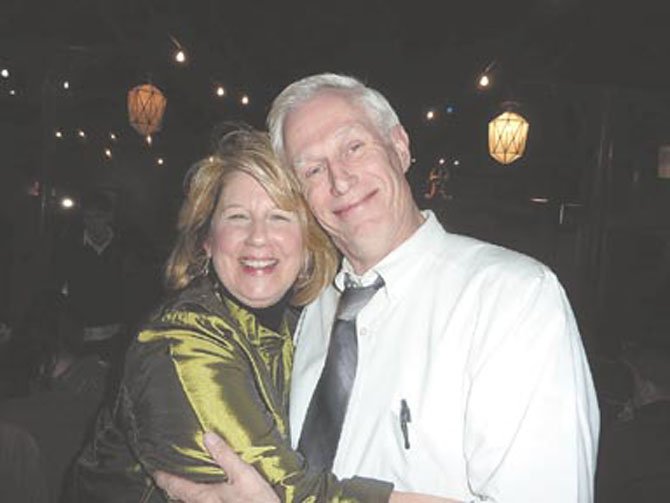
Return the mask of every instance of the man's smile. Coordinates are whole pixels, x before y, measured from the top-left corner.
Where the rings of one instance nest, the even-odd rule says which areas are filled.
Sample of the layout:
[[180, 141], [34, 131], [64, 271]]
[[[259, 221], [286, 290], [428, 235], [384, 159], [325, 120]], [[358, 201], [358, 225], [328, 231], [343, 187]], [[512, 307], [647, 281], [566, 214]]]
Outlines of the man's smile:
[[363, 206], [367, 204], [373, 197], [377, 195], [379, 189], [375, 189], [366, 195], [362, 198], [352, 203], [346, 205], [340, 208], [335, 209], [333, 213], [340, 218], [345, 219]]

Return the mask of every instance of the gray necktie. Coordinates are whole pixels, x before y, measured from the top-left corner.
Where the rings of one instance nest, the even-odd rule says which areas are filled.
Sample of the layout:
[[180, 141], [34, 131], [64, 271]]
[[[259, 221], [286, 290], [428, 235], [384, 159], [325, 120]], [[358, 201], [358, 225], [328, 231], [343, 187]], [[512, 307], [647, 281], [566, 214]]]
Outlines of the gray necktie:
[[357, 287], [346, 275], [345, 280], [345, 288], [340, 298], [333, 326], [327, 355], [323, 370], [311, 400], [303, 426], [298, 449], [306, 457], [310, 469], [319, 471], [331, 469], [339, 441], [341, 430], [356, 372], [357, 354], [356, 316], [384, 283], [382, 277], [377, 277], [375, 283], [367, 287]]

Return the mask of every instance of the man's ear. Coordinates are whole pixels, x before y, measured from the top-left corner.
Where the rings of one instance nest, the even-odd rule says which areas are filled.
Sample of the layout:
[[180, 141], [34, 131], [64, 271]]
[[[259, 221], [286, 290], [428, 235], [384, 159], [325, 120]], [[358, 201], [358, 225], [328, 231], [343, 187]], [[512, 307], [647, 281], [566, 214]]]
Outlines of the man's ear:
[[401, 162], [402, 170], [406, 173], [410, 166], [411, 162], [410, 141], [407, 133], [401, 124], [398, 124], [391, 129], [391, 138], [392, 144]]

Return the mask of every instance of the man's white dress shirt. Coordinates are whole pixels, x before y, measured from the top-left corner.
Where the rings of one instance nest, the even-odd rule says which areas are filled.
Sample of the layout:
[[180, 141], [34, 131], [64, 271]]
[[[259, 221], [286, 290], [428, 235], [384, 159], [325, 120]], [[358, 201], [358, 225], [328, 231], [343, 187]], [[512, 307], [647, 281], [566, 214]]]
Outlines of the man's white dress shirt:
[[[359, 355], [357, 372], [333, 469], [340, 478], [357, 475], [393, 481], [396, 489], [440, 495], [465, 501], [526, 502], [591, 502], [599, 423], [598, 407], [586, 357], [569, 303], [556, 277], [547, 267], [524, 255], [470, 238], [447, 233], [431, 212], [426, 212], [427, 219], [417, 232], [360, 279], [368, 285], [379, 273], [386, 283], [357, 317]], [[325, 361], [329, 337], [339, 293], [332, 285], [304, 311], [296, 336], [296, 349], [292, 381], [290, 415], [293, 443], [297, 445], [308, 405]], [[405, 439], [401, 426], [401, 400], [406, 402], [410, 418]], [[334, 283], [342, 289], [344, 271], [351, 269], [346, 262]]]

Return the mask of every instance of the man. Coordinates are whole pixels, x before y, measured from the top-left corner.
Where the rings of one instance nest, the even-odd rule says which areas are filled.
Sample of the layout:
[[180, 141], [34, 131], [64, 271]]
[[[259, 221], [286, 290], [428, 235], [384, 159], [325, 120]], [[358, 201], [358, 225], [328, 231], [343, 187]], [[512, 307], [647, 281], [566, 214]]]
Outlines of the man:
[[86, 193], [82, 200], [82, 212], [83, 230], [68, 236], [58, 244], [54, 260], [57, 285], [70, 298], [75, 310], [85, 324], [84, 340], [87, 345], [94, 346], [107, 344], [122, 331], [124, 318], [123, 287], [125, 267], [125, 249], [113, 226], [114, 216], [114, 204], [108, 195], [100, 190]]
[[[432, 213], [418, 210], [405, 175], [410, 166], [409, 137], [383, 95], [348, 77], [323, 73], [292, 84], [277, 97], [267, 119], [276, 152], [296, 173], [311, 210], [345, 257], [334, 284], [304, 311], [297, 332], [290, 412], [293, 442], [296, 446], [329, 350], [330, 331], [346, 274], [365, 287], [381, 276], [384, 285], [356, 316], [358, 364], [332, 468], [339, 477], [357, 475], [393, 481], [396, 490], [433, 494], [459, 501], [538, 502], [591, 502], [599, 417], [588, 365], [572, 313], [558, 280], [544, 265], [515, 252], [445, 232]], [[214, 452], [232, 482], [208, 489], [161, 475], [157, 479], [168, 493], [188, 502], [226, 500], [229, 496], [259, 498], [245, 489], [261, 490], [253, 471], [226, 460], [232, 454], [216, 442]]]

